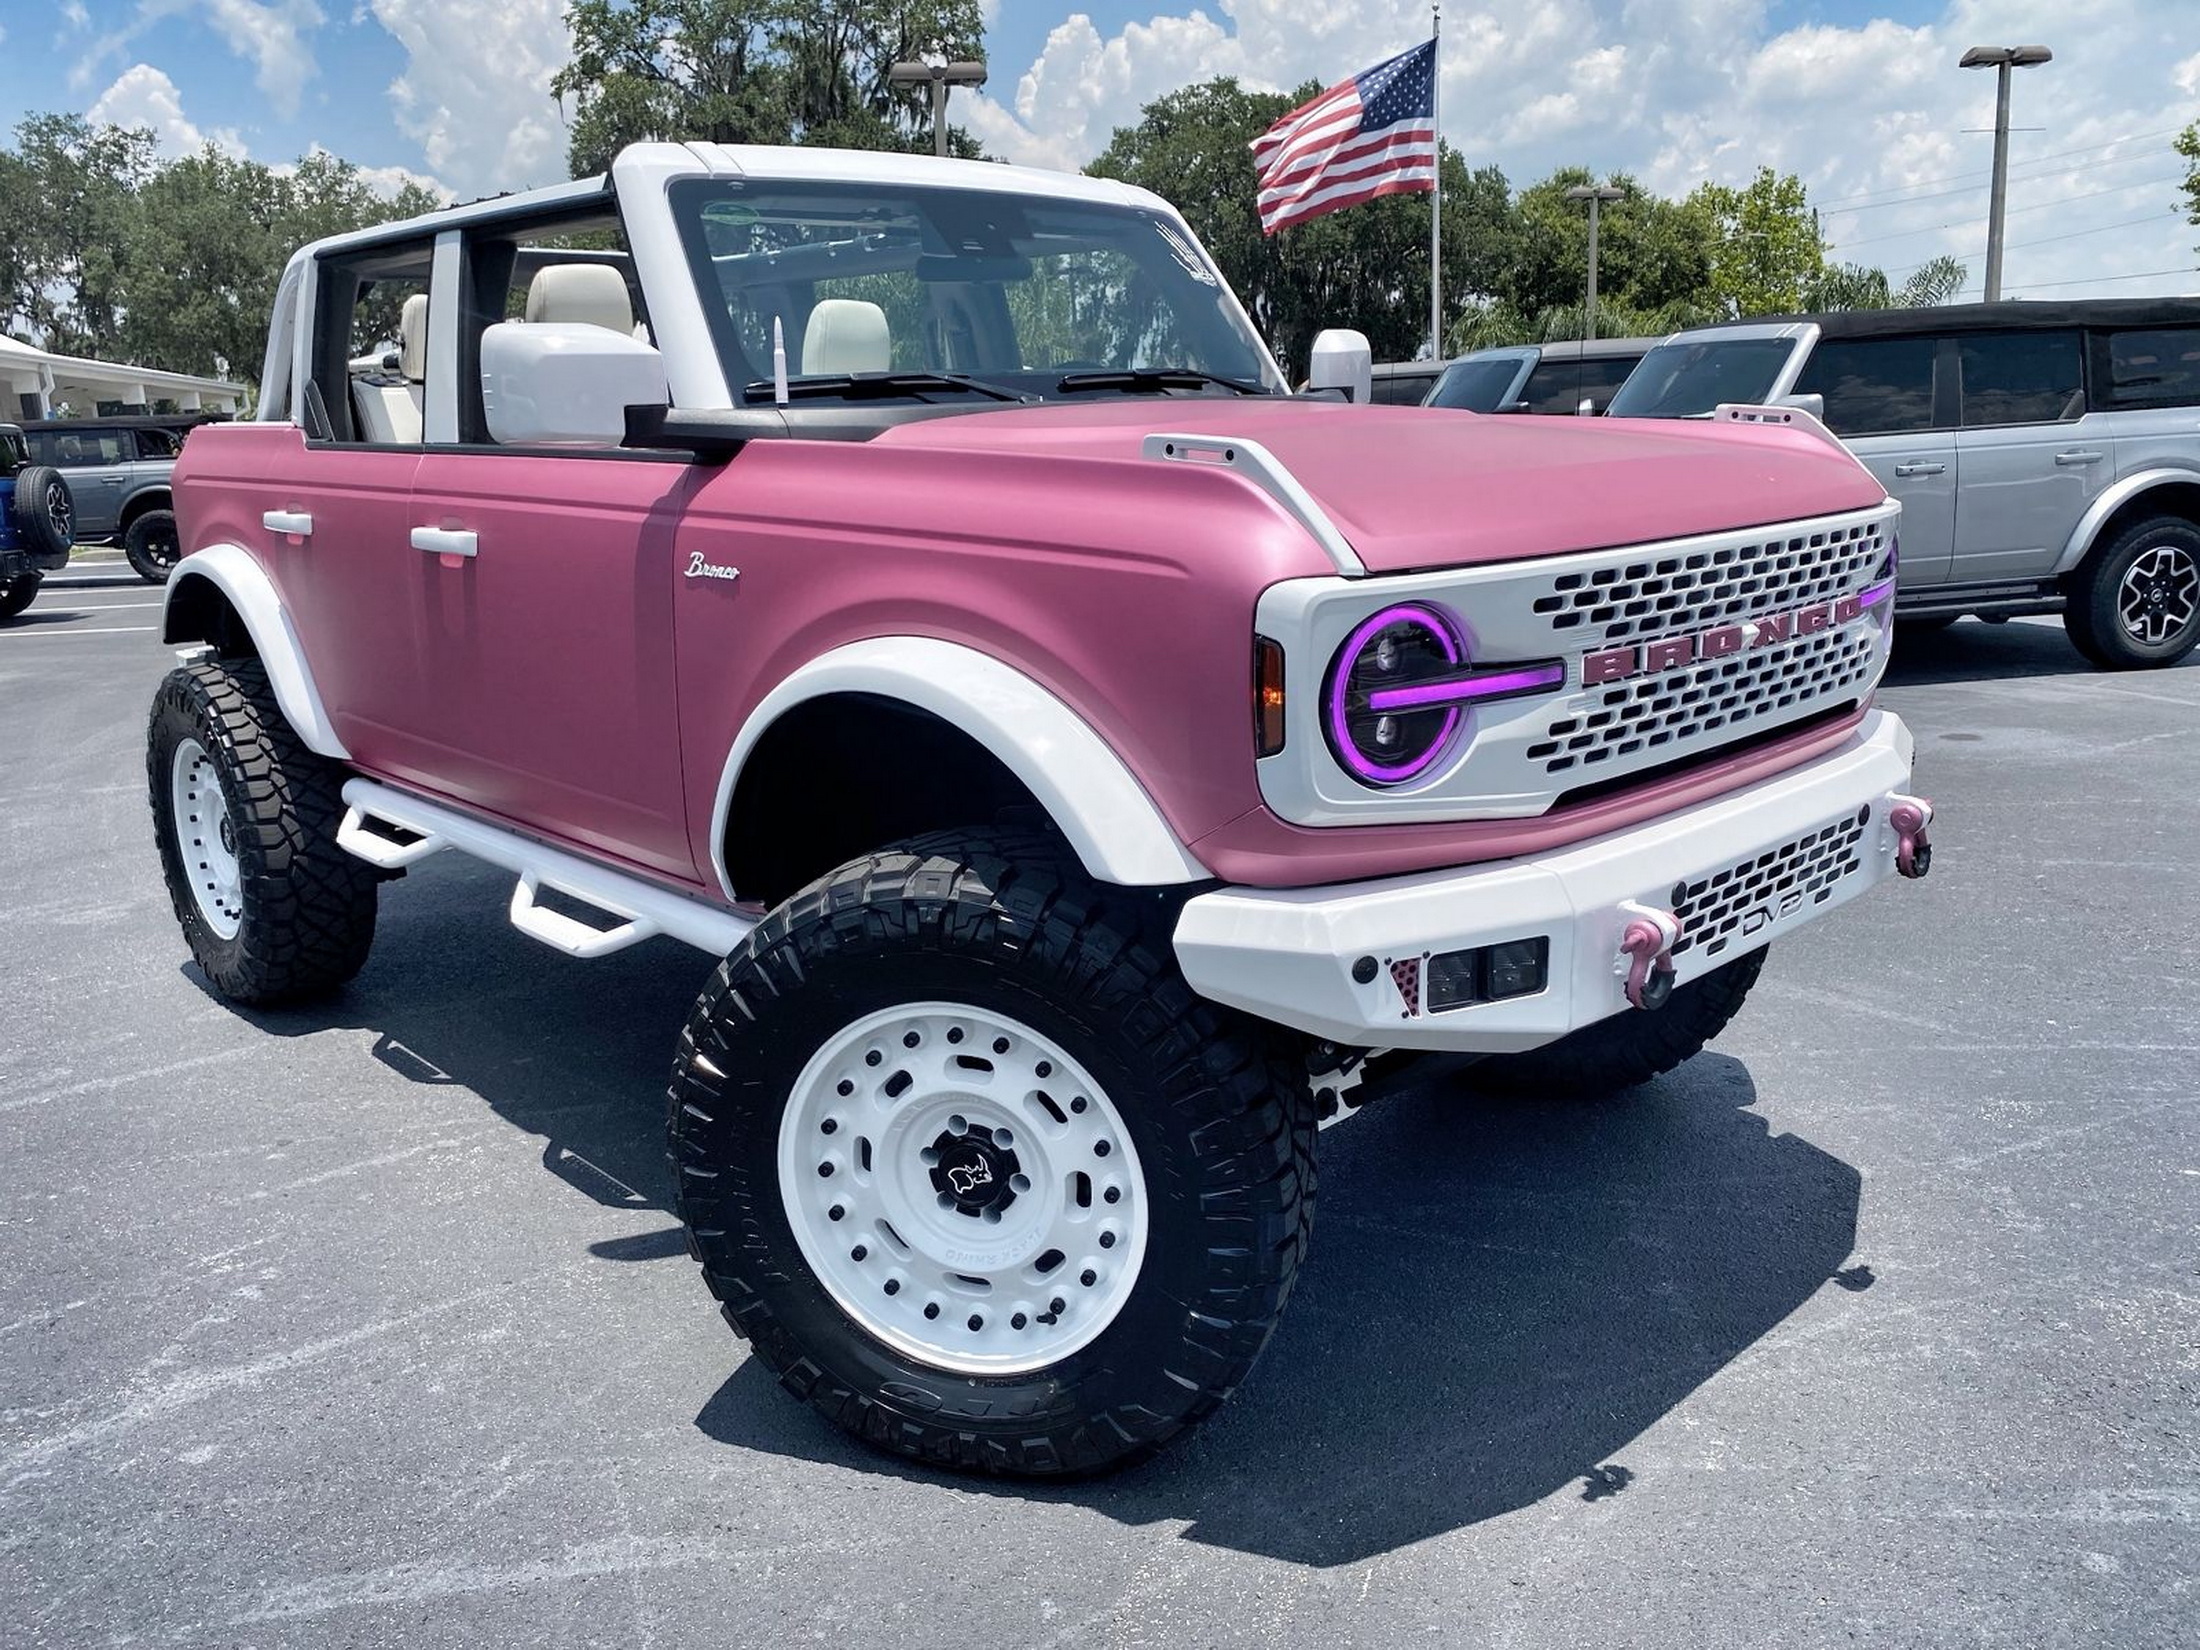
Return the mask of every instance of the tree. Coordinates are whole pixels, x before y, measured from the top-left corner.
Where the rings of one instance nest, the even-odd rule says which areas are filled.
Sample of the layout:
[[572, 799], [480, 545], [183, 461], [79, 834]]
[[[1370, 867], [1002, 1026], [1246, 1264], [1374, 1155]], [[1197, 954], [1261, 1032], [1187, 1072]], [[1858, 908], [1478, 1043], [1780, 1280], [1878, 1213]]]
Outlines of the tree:
[[160, 167], [137, 191], [122, 349], [132, 358], [187, 372], [257, 379], [268, 317], [283, 267], [296, 247], [326, 236], [436, 209], [440, 200], [417, 184], [407, 184], [393, 199], [374, 192], [351, 163], [317, 150], [286, 170], [223, 154], [209, 145], [198, 154]]
[[2189, 123], [2173, 140], [2173, 151], [2185, 161], [2185, 175], [2180, 185], [2188, 223], [2200, 225], [2200, 122]]
[[[1390, 196], [1267, 235], [1260, 230], [1250, 142], [1277, 119], [1320, 90], [1312, 82], [1289, 94], [1254, 93], [1225, 77], [1180, 89], [1146, 105], [1136, 126], [1117, 129], [1107, 149], [1087, 170], [1147, 188], [1178, 203], [1290, 374], [1304, 374], [1314, 333], [1328, 326], [1352, 326], [1366, 333], [1379, 359], [1410, 359], [1425, 348], [1428, 336], [1430, 196]], [[1448, 146], [1442, 153], [1444, 279], [1447, 323], [1490, 292], [1509, 254], [1511, 211], [1506, 180], [1495, 167], [1472, 172]]]
[[[929, 148], [929, 92], [889, 82], [891, 64], [925, 55], [976, 57], [982, 47], [983, 23], [978, 0], [576, 0], [567, 14], [574, 55], [550, 82], [553, 96], [572, 99], [568, 161], [574, 177], [602, 171], [625, 143], [652, 139], [900, 149]], [[952, 151], [975, 158], [981, 151], [967, 133], [952, 131]]]
[[38, 114], [17, 124], [13, 151], [0, 152], [0, 328], [19, 329], [46, 348], [64, 354], [95, 355], [112, 348], [120, 335], [128, 270], [130, 220], [136, 191], [153, 169], [153, 134], [92, 125], [77, 115]]
[[1940, 255], [1930, 260], [1913, 272], [1893, 299], [1895, 307], [1936, 307], [1949, 302], [1968, 282], [1968, 266], [1952, 256]]
[[[1661, 200], [1624, 175], [1608, 180], [1624, 197], [1599, 208], [1599, 309], [1654, 311], [1676, 304], [1692, 305], [1691, 313], [1702, 313], [1700, 299], [1709, 281], [1712, 223], [1697, 205]], [[1587, 208], [1566, 196], [1567, 189], [1595, 182], [1584, 168], [1565, 168], [1522, 191], [1516, 204], [1517, 222], [1511, 259], [1496, 291], [1518, 314], [1529, 317], [1584, 301], [1587, 277]]]
[[92, 126], [74, 116], [36, 115], [19, 125], [13, 148], [0, 147], [0, 323], [59, 353], [112, 356], [173, 370], [255, 381], [261, 365], [268, 317], [283, 267], [296, 247], [321, 237], [435, 209], [439, 198], [415, 184], [388, 198], [371, 189], [353, 164], [318, 150], [291, 166], [271, 167], [209, 147], [178, 161], [157, 161], [151, 132]]
[[1741, 189], [1707, 182], [1692, 193], [1686, 202], [1704, 212], [1714, 229], [1709, 285], [1716, 299], [1733, 316], [1795, 313], [1806, 307], [1806, 295], [1825, 267], [1819, 227], [1800, 177], [1761, 167], [1750, 183]]

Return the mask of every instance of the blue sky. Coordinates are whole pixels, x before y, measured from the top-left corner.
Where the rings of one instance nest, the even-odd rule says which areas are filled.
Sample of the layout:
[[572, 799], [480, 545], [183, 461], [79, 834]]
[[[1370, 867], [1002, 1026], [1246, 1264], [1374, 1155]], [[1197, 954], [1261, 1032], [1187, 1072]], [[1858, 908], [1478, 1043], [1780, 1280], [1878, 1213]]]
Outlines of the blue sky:
[[[2047, 41], [2058, 61], [2019, 77], [2016, 139], [2009, 284], [2042, 294], [2196, 289], [2194, 230], [2180, 221], [2168, 135], [2200, 113], [2200, 0], [1448, 0], [1443, 104], [1447, 139], [1521, 182], [1568, 163], [1630, 174], [1674, 194], [1708, 178], [1742, 181], [1761, 163], [1800, 173], [1821, 205], [1836, 253], [1899, 271], [1944, 250], [1980, 263], [1987, 142], [1992, 77], [1958, 72], [1953, 61], [1967, 43]], [[372, 168], [384, 184], [419, 175], [465, 196], [562, 176], [563, 130], [543, 87], [565, 56], [561, 0], [18, 0], [0, 8], [0, 125], [45, 108], [80, 111], [154, 128], [172, 152], [207, 140], [266, 161], [289, 160], [317, 144]], [[1033, 164], [1081, 166], [1146, 99], [1212, 73], [1283, 88], [1309, 77], [1332, 81], [1402, 49], [1426, 27], [1426, 0], [985, 0], [992, 82], [956, 110], [996, 154]]]

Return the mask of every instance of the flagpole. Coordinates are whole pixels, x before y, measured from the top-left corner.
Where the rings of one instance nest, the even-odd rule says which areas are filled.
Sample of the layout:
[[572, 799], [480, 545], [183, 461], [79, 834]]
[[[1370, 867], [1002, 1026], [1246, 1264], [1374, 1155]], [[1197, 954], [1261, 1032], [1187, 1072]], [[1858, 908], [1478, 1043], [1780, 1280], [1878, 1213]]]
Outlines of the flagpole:
[[1432, 3], [1433, 41], [1435, 45], [1432, 92], [1432, 117], [1435, 127], [1436, 172], [1431, 201], [1431, 360], [1442, 360], [1441, 303], [1441, 97], [1441, 0]]

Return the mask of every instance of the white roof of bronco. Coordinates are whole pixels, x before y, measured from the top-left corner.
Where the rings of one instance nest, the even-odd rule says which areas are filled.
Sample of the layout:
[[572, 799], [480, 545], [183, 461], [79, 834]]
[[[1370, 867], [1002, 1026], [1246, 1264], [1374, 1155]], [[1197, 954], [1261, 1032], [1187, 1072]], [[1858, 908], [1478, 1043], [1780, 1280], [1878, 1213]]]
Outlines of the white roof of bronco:
[[[1114, 180], [1015, 165], [888, 152], [795, 146], [734, 145], [696, 142], [635, 144], [622, 151], [614, 167], [621, 173], [644, 169], [655, 175], [701, 169], [717, 177], [831, 182], [864, 182], [965, 189], [1104, 204], [1145, 206], [1176, 216], [1175, 208], [1152, 192]], [[609, 179], [602, 175], [521, 192], [499, 195], [320, 240], [304, 250], [316, 255], [526, 214], [545, 207], [573, 204], [608, 191]]]

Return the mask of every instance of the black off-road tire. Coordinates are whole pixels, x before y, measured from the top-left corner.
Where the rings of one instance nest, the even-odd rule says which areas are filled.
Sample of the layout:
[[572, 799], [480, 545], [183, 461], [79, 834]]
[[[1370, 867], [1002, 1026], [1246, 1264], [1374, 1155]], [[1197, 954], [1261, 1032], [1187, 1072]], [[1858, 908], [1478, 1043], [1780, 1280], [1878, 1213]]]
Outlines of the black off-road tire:
[[26, 610], [34, 599], [43, 582], [42, 574], [22, 574], [11, 580], [0, 581], [0, 620], [11, 619]]
[[1464, 1077], [1470, 1087], [1510, 1095], [1594, 1099], [1642, 1085], [1692, 1059], [1731, 1022], [1742, 1006], [1761, 971], [1769, 948], [1763, 946], [1675, 989], [1666, 1003], [1656, 1010], [1627, 1010], [1526, 1053], [1488, 1057], [1469, 1068]]
[[[1034, 1477], [1093, 1474], [1140, 1460], [1213, 1412], [1245, 1376], [1274, 1329], [1309, 1239], [1315, 1191], [1312, 1100], [1272, 1034], [1193, 995], [1138, 894], [1093, 883], [1051, 837], [998, 830], [926, 838], [851, 862], [791, 897], [723, 965], [684, 1030], [670, 1090], [669, 1134], [689, 1243], [727, 1320], [786, 1387], [845, 1430], [882, 1449], [954, 1469]], [[780, 1181], [780, 1130], [799, 1076], [820, 1048], [867, 1015], [911, 1003], [944, 1003], [1012, 1017], [1059, 1046], [1092, 1075], [1128, 1128], [1150, 1206], [1147, 1242], [1135, 1284], [1096, 1339], [1029, 1373], [973, 1376], [917, 1359], [870, 1333], [836, 1303], [803, 1255]]]
[[[368, 956], [375, 930], [377, 876], [371, 867], [338, 847], [334, 837], [345, 808], [340, 793], [344, 770], [306, 748], [283, 717], [259, 660], [202, 661], [170, 671], [155, 695], [149, 722], [147, 768], [156, 838], [172, 902], [193, 956], [217, 991], [232, 1002], [258, 1006], [301, 1002], [326, 995], [356, 975]], [[218, 933], [202, 908], [185, 861], [188, 834], [177, 830], [173, 778], [176, 751], [185, 740], [194, 740], [209, 758], [233, 834], [240, 911], [234, 935]]]
[[2200, 578], [2200, 527], [2181, 517], [2162, 516], [2137, 523], [2092, 550], [2070, 578], [2065, 616], [2066, 632], [2075, 648], [2097, 667], [2113, 670], [2161, 668], [2177, 664], [2200, 643], [2200, 606], [2189, 607], [2189, 619], [2159, 641], [2151, 643], [2132, 633], [2119, 610], [2125, 580], [2141, 557], [2164, 555], [2183, 570], [2184, 579]]
[[163, 585], [179, 557], [180, 549], [176, 519], [173, 510], [158, 509], [147, 511], [134, 519], [127, 529], [124, 540], [125, 554], [130, 566], [147, 582]]
[[15, 479], [15, 506], [19, 525], [34, 552], [49, 555], [65, 555], [74, 545], [75, 503], [63, 472], [49, 466], [31, 465], [19, 472]]

